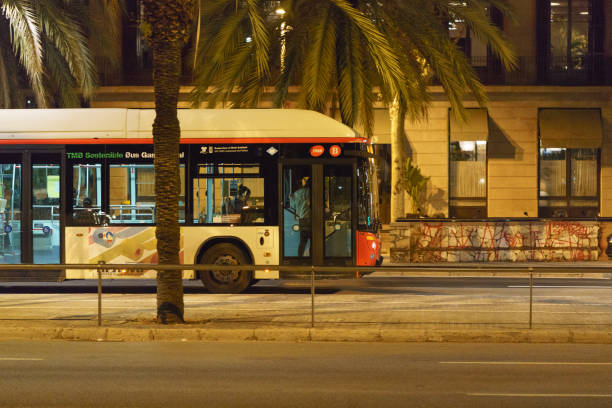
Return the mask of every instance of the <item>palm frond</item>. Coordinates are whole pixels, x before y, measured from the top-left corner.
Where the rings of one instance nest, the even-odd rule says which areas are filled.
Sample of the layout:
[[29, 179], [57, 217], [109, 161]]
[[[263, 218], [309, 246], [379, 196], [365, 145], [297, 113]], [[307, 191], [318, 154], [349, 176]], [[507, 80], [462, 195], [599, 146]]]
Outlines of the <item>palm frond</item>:
[[116, 71], [120, 69], [121, 53], [121, 18], [126, 12], [123, 0], [95, 0], [89, 2], [89, 9], [84, 11], [83, 17], [78, 16], [81, 23], [86, 16], [87, 22], [83, 24], [91, 51], [98, 64], [105, 66], [105, 71]]
[[251, 31], [252, 29], [252, 41], [254, 45], [254, 49], [257, 71], [257, 76], [260, 78], [269, 76], [269, 58], [270, 40], [266, 26], [264, 22], [264, 18], [261, 14], [263, 7], [261, 7], [261, 0], [247, 0], [248, 12]]
[[[85, 98], [89, 98], [92, 95], [97, 82], [96, 69], [95, 65], [90, 53], [87, 40], [83, 32], [81, 27], [67, 9], [58, 8], [54, 2], [44, 1], [36, 1], [35, 5], [37, 14], [42, 22], [43, 33], [48, 37], [57, 51], [63, 58], [69, 71], [76, 80], [82, 91]], [[48, 62], [58, 62], [58, 58], [48, 59]], [[60, 70], [54, 69], [55, 74], [60, 74]]]
[[388, 87], [392, 94], [404, 94], [406, 91], [404, 86], [405, 82], [403, 72], [399, 64], [399, 60], [397, 55], [394, 51], [389, 42], [372, 21], [365, 16], [360, 10], [356, 9], [344, 0], [331, 0], [359, 29], [366, 40], [371, 57], [378, 71], [383, 83], [381, 85]]
[[5, 17], [9, 20], [13, 48], [21, 64], [25, 69], [27, 73], [39, 107], [46, 107], [48, 97], [43, 80], [43, 53], [41, 39], [41, 29], [33, 10], [29, 2], [16, 0], [3, 0], [1, 10]]
[[367, 81], [364, 74], [362, 64], [363, 59], [362, 54], [362, 42], [356, 27], [351, 24], [345, 24], [340, 26], [342, 33], [342, 41], [339, 42], [337, 54], [338, 54], [338, 101], [342, 118], [342, 122], [350, 126], [354, 126], [357, 121], [359, 115], [360, 99], [363, 95], [363, 87]]
[[303, 76], [301, 92], [303, 96], [307, 108], [319, 111], [324, 111], [326, 106], [326, 97], [329, 91], [331, 85], [332, 75], [335, 70], [336, 64], [335, 57], [336, 31], [336, 27], [333, 22], [332, 9], [328, 5], [317, 10], [320, 14], [316, 24], [312, 27], [310, 43], [307, 48]]
[[49, 40], [44, 43], [46, 52], [45, 55], [45, 64], [50, 74], [47, 78], [47, 81], [52, 82], [51, 87], [55, 90], [60, 106], [68, 108], [73, 108], [80, 107], [81, 104], [77, 93], [78, 87], [74, 77], [70, 74], [70, 70], [66, 61], [63, 56], [55, 46]]
[[469, 27], [471, 32], [481, 41], [489, 45], [493, 53], [497, 55], [504, 66], [508, 70], [516, 69], [517, 61], [513, 51], [506, 41], [503, 40], [502, 34], [498, 27], [492, 24], [485, 7], [490, 2], [486, 1], [472, 0], [469, 2], [465, 2], [465, 4], [452, 2], [441, 4], [440, 9], [444, 10], [450, 15], [463, 20]]

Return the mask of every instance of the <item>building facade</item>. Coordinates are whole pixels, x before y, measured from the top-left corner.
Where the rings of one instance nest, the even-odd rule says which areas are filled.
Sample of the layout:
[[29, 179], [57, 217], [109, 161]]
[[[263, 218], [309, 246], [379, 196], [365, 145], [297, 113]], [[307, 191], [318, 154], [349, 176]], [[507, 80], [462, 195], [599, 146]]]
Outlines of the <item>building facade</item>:
[[[387, 228], [386, 254], [394, 262], [456, 262], [608, 260], [608, 240], [612, 232], [612, 68], [612, 2], [592, 0], [537, 1], [515, 0], [514, 5], [518, 15], [517, 22], [503, 21], [503, 31], [513, 44], [519, 58], [519, 69], [512, 73], [500, 73], [493, 58], [479, 46], [469, 48], [469, 32], [462, 35], [468, 44], [466, 51], [487, 87], [489, 102], [484, 109], [467, 99], [469, 121], [465, 123], [455, 119], [440, 89], [433, 87], [434, 99], [427, 122], [406, 124], [408, 153], [429, 181], [420, 215], [428, 218], [410, 218], [390, 223]], [[389, 143], [389, 124], [382, 120], [377, 123], [376, 143]]]
[[[429, 180], [419, 209], [411, 208], [409, 196], [405, 195], [406, 217], [391, 221], [388, 207], [391, 193], [390, 168], [390, 119], [384, 105], [377, 108], [373, 141], [380, 153], [381, 197], [385, 256], [392, 262], [460, 262], [608, 260], [608, 237], [612, 235], [612, 0], [510, 0], [517, 13], [513, 21], [491, 9], [491, 17], [514, 46], [519, 64], [515, 72], [504, 72], [499, 63], [460, 20], [449, 26], [449, 33], [464, 50], [486, 87], [489, 99], [487, 107], [480, 107], [466, 95], [467, 122], [455, 119], [441, 87], [434, 85], [429, 89], [433, 99], [427, 120], [419, 123], [406, 122], [406, 153]], [[139, 1], [132, 1], [124, 33], [124, 71], [120, 77], [109, 78], [92, 103], [92, 107], [153, 107], [153, 93], [150, 84], [150, 55], [137, 31]], [[190, 87], [181, 88], [181, 107], [187, 107]]]

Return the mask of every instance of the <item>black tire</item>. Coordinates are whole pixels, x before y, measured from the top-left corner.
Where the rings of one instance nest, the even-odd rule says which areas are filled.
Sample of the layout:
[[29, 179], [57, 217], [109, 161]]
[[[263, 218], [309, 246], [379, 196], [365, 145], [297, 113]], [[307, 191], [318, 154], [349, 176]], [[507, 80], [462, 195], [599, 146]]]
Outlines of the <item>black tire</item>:
[[[218, 270], [214, 271], [210, 270], [199, 271], [199, 276], [207, 291], [211, 293], [241, 293], [248, 287], [251, 282], [252, 271], [244, 270], [238, 270], [224, 271]], [[201, 258], [199, 263], [206, 264], [231, 265], [244, 265], [249, 263], [243, 251], [231, 244], [225, 243], [215, 245], [205, 252]]]

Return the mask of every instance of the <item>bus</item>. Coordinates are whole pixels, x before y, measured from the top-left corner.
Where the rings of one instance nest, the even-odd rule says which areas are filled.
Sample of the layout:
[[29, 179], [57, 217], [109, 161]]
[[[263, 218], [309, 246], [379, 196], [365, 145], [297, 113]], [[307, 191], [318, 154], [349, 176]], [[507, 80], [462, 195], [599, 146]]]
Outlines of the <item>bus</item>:
[[[257, 280], [282, 278], [291, 275], [281, 269], [286, 265], [312, 265], [373, 266], [381, 263], [378, 212], [377, 183], [372, 146], [354, 130], [322, 114], [307, 110], [273, 109], [227, 110], [181, 109], [178, 113], [181, 128], [179, 217], [180, 221], [180, 261], [187, 264], [278, 265], [282, 267], [250, 271], [183, 271], [184, 279], [200, 279], [208, 291], [215, 293], [241, 292]], [[9, 264], [132, 264], [157, 262], [155, 230], [156, 217], [152, 130], [155, 111], [150, 109], [18, 109], [0, 111], [0, 263]], [[30, 271], [27, 277], [48, 280], [96, 278], [96, 270], [69, 270], [49, 273]], [[115, 272], [112, 278], [153, 278], [156, 272], [128, 269]]]

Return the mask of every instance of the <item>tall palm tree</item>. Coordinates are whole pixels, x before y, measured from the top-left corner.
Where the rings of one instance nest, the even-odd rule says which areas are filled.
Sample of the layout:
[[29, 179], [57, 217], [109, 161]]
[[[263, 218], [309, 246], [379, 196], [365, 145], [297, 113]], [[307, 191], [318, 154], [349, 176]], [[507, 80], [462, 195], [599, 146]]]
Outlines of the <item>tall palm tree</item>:
[[[24, 99], [21, 90], [29, 86], [32, 90], [38, 107], [49, 107], [56, 106], [73, 107], [80, 106], [79, 93], [85, 99], [92, 97], [97, 81], [97, 75], [94, 60], [96, 56], [106, 59], [112, 63], [116, 63], [118, 52], [116, 31], [111, 29], [118, 26], [115, 22], [119, 16], [120, 0], [98, 0], [89, 2], [85, 0], [0, 0], [0, 108], [23, 107]], [[96, 13], [91, 13], [91, 9], [96, 9]], [[100, 35], [103, 29], [105, 35]]]
[[[177, 109], [181, 68], [181, 52], [191, 33], [194, 8], [194, 0], [144, 0], [145, 18], [148, 37], [153, 49], [155, 107], [156, 115], [153, 125], [156, 208], [157, 224], [156, 228], [157, 250], [160, 264], [179, 264], [180, 231], [178, 221], [178, 197], [180, 192], [179, 169], [179, 155], [180, 129], [177, 113]], [[184, 305], [183, 300], [182, 271], [159, 271], [157, 275], [157, 322], [162, 323], [174, 323], [183, 322]]]
[[[445, 0], [287, 0], [284, 4], [283, 22], [271, 17], [270, 2], [262, 0], [211, 0], [204, 11], [206, 23], [199, 42], [206, 45], [200, 49], [198, 62], [199, 70], [193, 95], [196, 105], [206, 101], [213, 107], [220, 99], [234, 107], [256, 107], [267, 84], [276, 83], [276, 107], [285, 105], [290, 84], [300, 84], [300, 102], [302, 107], [324, 111], [338, 107], [341, 120], [349, 126], [361, 125], [369, 137], [373, 127], [373, 106], [379, 100], [392, 108], [392, 136], [395, 147], [400, 146], [406, 114], [414, 121], [426, 117], [429, 100], [427, 86], [435, 76], [444, 89], [454, 112], [464, 116], [462, 97], [468, 91], [482, 106], [487, 102], [484, 89], [465, 55], [448, 35], [448, 23], [457, 19], [465, 21], [474, 35], [484, 42], [509, 70], [515, 65], [515, 57], [498, 29], [492, 24], [487, 10], [494, 7], [507, 14], [512, 14], [506, 0], [464, 0], [460, 2]], [[392, 161], [397, 164], [404, 162], [396, 156], [401, 149], [394, 147]], [[282, 59], [282, 64], [274, 63]]]

